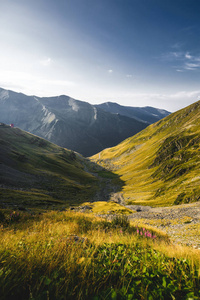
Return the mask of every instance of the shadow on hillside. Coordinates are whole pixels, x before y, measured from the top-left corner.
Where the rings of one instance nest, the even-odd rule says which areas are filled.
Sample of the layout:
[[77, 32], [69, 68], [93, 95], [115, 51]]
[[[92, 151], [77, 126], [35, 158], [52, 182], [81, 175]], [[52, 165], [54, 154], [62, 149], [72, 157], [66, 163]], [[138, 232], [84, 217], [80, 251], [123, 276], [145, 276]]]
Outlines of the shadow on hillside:
[[74, 178], [76, 180], [69, 184], [68, 182], [66, 186], [66, 180], [61, 177], [43, 172], [43, 174], [40, 172], [36, 175], [29, 172], [23, 172], [18, 170], [14, 167], [9, 167], [4, 163], [0, 164], [0, 177], [1, 181], [0, 190], [0, 209], [7, 209], [25, 211], [30, 212], [28, 211], [63, 210], [72, 207], [78, 206], [85, 202], [106, 201], [112, 200], [118, 203], [123, 203], [123, 197], [120, 193], [124, 184], [118, 175], [102, 167], [88, 159], [82, 158], [81, 162], [83, 169], [77, 169], [77, 175], [80, 171], [80, 177]]
[[17, 128], [12, 128], [9, 126], [0, 123], [0, 134], [1, 138], [0, 145], [0, 209], [6, 209], [26, 211], [37, 210], [57, 210], [65, 209], [71, 206], [77, 206], [84, 202], [107, 201], [114, 196], [116, 202], [120, 202], [121, 198], [116, 195], [122, 190], [123, 183], [119, 176], [107, 170], [76, 152], [58, 146], [36, 136], [30, 134]]

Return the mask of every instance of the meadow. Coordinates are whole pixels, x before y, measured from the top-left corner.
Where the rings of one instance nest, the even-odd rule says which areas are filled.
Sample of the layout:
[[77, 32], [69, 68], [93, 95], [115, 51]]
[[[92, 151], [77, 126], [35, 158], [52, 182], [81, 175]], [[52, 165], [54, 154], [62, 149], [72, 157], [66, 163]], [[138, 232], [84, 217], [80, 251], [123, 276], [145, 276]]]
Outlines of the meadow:
[[52, 211], [36, 214], [6, 210], [1, 210], [0, 215], [0, 300], [22, 299], [26, 300], [87, 299], [129, 299], [174, 299], [200, 299], [200, 251], [188, 247], [184, 247], [172, 244], [168, 236], [161, 231], [152, 227], [135, 223], [130, 223], [126, 215], [115, 216], [111, 221], [96, 217], [91, 214], [69, 211]]

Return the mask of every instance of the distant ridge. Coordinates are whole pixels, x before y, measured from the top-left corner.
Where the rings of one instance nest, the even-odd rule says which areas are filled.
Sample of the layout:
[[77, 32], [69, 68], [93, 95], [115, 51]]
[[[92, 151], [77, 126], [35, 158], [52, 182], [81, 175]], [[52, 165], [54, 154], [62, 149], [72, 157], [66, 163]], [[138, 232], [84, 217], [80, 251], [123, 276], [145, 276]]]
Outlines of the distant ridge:
[[138, 204], [142, 205], [163, 206], [200, 201], [200, 105], [200, 101], [191, 105], [168, 116], [154, 124], [151, 125], [136, 135], [127, 139], [113, 148], [107, 149], [92, 157], [94, 161], [118, 174], [124, 182], [123, 195], [128, 204]]
[[86, 102], [76, 100], [65, 95], [54, 97], [43, 97], [29, 96], [0, 88], [0, 122], [8, 124], [12, 123], [17, 127], [46, 139], [58, 145], [78, 152], [85, 156], [90, 156], [106, 148], [116, 145], [124, 139], [133, 135], [144, 129], [150, 122], [149, 117], [150, 113], [148, 113], [148, 120], [145, 121], [145, 118], [131, 118], [125, 115], [115, 114], [106, 111], [97, 106], [92, 105]]
[[107, 102], [99, 105], [96, 105], [96, 107], [99, 107], [108, 112], [116, 114], [120, 114], [128, 117], [133, 118], [146, 123], [150, 124], [154, 123], [170, 114], [170, 112], [163, 109], [159, 109], [152, 107], [149, 106], [145, 107], [137, 107], [123, 106], [116, 103], [111, 102]]

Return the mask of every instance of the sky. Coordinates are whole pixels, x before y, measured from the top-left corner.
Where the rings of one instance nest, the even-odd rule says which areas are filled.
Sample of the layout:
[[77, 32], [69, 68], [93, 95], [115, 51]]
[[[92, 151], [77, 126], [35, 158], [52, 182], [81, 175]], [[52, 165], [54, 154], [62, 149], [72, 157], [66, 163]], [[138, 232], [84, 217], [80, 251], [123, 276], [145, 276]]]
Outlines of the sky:
[[0, 0], [0, 87], [29, 95], [44, 96], [50, 96], [67, 95], [73, 98], [95, 104], [106, 102], [115, 102], [127, 106], [151, 106], [168, 110], [172, 112], [182, 108], [200, 99], [200, 0], [194, 0], [36, 0]]

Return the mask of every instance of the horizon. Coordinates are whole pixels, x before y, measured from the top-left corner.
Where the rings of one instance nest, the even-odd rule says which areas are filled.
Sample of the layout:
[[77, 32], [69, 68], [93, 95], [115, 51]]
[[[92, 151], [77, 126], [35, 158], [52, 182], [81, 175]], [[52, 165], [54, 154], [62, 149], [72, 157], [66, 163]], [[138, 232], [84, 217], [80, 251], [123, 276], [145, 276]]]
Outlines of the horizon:
[[1, 69], [0, 84], [2, 88], [40, 97], [46, 97], [64, 95], [93, 104], [112, 102], [125, 106], [139, 107], [150, 106], [174, 112], [195, 102], [200, 99], [200, 43], [199, 39], [200, 23], [199, 17], [200, 5], [199, 0], [169, 0], [164, 2], [155, 0], [104, 0], [100, 1], [94, 0], [82, 0], [67, 1], [39, 0], [34, 2], [22, 0], [11, 0], [7, 2], [0, 0], [0, 34], [1, 48], [0, 63]]

